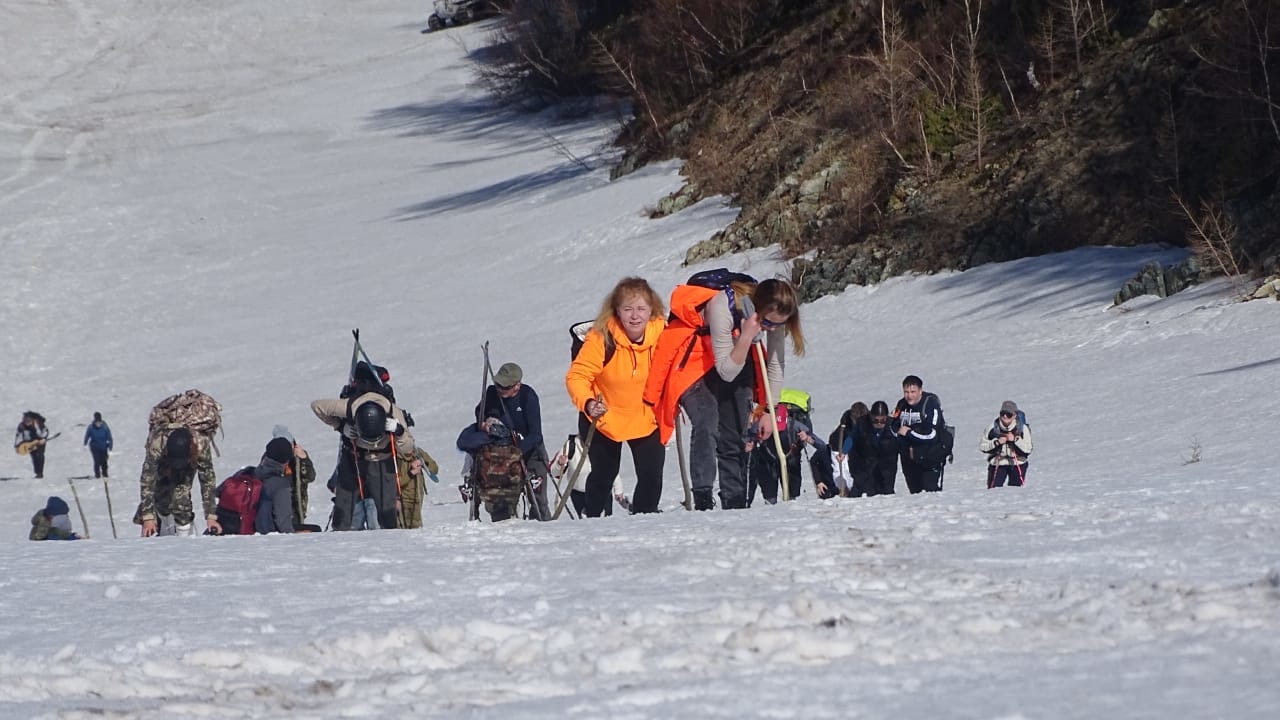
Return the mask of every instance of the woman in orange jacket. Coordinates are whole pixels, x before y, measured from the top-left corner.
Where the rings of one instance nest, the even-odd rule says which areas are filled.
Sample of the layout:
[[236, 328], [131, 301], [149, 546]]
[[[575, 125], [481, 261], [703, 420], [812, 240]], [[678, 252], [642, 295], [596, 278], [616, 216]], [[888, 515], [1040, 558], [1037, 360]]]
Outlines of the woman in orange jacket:
[[584, 437], [590, 424], [595, 422], [596, 430], [587, 452], [592, 469], [586, 480], [586, 516], [595, 517], [612, 513], [612, 485], [620, 467], [622, 443], [630, 444], [637, 480], [631, 507], [633, 513], [657, 512], [661, 494], [665, 454], [653, 408], [642, 401], [656, 342], [664, 327], [665, 309], [661, 299], [643, 278], [628, 277], [620, 280], [601, 306], [601, 310], [566, 375], [566, 386], [573, 403], [579, 410], [579, 433]]

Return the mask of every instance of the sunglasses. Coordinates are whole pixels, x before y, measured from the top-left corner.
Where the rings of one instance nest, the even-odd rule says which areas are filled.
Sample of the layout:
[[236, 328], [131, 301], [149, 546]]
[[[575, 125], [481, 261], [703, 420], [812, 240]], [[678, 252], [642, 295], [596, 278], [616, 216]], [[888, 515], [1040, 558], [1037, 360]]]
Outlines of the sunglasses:
[[786, 321], [776, 322], [770, 320], [762, 316], [760, 321], [763, 328], [770, 329], [774, 329], [783, 325], [784, 325]]
[[888, 417], [884, 418], [876, 419], [878, 418], [872, 418], [871, 423], [875, 426], [882, 426], [887, 424]]
[[1014, 417], [1014, 414], [1009, 412], [1001, 412], [1000, 415], [1001, 417], [1010, 418]]

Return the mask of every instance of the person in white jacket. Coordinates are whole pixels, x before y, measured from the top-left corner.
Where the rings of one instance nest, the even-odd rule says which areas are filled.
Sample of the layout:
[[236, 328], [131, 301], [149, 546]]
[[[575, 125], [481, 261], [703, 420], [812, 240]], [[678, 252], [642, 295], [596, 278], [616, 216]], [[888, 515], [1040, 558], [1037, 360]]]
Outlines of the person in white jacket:
[[1002, 403], [999, 415], [985, 432], [979, 444], [979, 449], [988, 455], [988, 488], [1002, 487], [1006, 483], [1011, 486], [1024, 486], [1029, 466], [1028, 457], [1033, 448], [1031, 432], [1024, 415], [1013, 401], [1007, 400]]

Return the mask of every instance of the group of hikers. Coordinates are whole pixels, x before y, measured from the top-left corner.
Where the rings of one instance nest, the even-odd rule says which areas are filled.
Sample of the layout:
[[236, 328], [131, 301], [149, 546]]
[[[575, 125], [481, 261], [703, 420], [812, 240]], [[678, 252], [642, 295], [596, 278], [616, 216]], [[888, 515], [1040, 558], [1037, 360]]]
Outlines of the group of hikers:
[[[887, 402], [854, 403], [825, 442], [813, 431], [807, 394], [784, 388], [786, 349], [803, 356], [805, 343], [795, 289], [783, 279], [762, 280], [723, 269], [698, 273], [674, 289], [667, 305], [643, 277], [625, 277], [606, 295], [594, 320], [575, 329], [573, 357], [564, 382], [577, 414], [577, 431], [554, 458], [548, 454], [542, 432], [540, 399], [515, 362], [490, 371], [486, 352], [486, 383], [473, 420], [461, 430], [455, 445], [467, 454], [462, 493], [476, 519], [481, 504], [494, 522], [518, 516], [541, 520], [557, 518], [570, 502], [581, 517], [611, 515], [615, 502], [634, 513], [659, 512], [667, 444], [675, 436], [689, 510], [747, 508], [758, 493], [767, 504], [799, 496], [801, 456], [810, 448], [809, 466], [819, 498], [892, 494], [899, 464], [910, 493], [941, 491], [944, 467], [953, 451], [954, 431], [946, 425], [940, 400], [914, 375], [907, 375], [892, 413]], [[208, 395], [192, 390], [166, 399], [153, 408], [135, 521], [144, 535], [193, 533], [192, 483], [198, 478], [208, 535], [322, 530], [307, 522], [307, 489], [317, 476], [312, 460], [284, 426], [276, 426], [260, 460], [217, 485], [212, 463], [221, 408]], [[338, 397], [313, 401], [313, 414], [339, 434], [337, 461], [327, 485], [334, 498], [327, 526], [339, 530], [420, 527], [426, 476], [437, 481], [435, 460], [414, 442], [412, 416], [396, 403], [388, 371], [364, 356], [357, 332], [351, 372]], [[1014, 402], [1008, 400], [978, 446], [988, 457], [988, 486], [1024, 485], [1031, 446], [1030, 427]], [[636, 484], [629, 499], [618, 479], [624, 444], [630, 448]], [[95, 472], [106, 476], [106, 457], [95, 453]], [[38, 516], [64, 508], [51, 500]], [[689, 423], [687, 457], [683, 446], [685, 420]]]

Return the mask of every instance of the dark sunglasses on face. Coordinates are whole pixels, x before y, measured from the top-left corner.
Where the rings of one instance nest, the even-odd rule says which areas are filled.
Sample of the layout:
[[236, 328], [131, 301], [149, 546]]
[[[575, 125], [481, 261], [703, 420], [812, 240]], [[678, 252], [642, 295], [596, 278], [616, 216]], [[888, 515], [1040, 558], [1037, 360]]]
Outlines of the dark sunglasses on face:
[[1000, 416], [1006, 418], [1010, 418], [1014, 417], [1013, 413], [1007, 412], [1002, 412], [1001, 411]]
[[872, 418], [871, 422], [875, 426], [882, 426], [887, 424], [888, 417], [883, 418]]
[[785, 324], [785, 321], [779, 322], [775, 322], [768, 319], [762, 316], [761, 319], [761, 327], [768, 329], [774, 329], [781, 326]]

